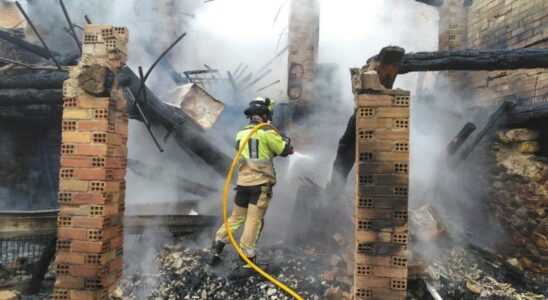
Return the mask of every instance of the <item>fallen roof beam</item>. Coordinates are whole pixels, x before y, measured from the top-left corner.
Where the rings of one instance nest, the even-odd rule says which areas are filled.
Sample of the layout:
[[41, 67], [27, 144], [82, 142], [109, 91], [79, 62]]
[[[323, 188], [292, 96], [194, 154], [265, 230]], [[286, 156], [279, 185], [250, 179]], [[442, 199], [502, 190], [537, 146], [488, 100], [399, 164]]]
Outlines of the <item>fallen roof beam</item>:
[[135, 98], [135, 101], [141, 105], [145, 111], [149, 111], [148, 119], [161, 123], [168, 131], [173, 130], [175, 139], [179, 146], [195, 154], [214, 169], [220, 176], [225, 176], [229, 169], [231, 161], [230, 157], [220, 150], [212, 143], [202, 136], [202, 132], [198, 127], [191, 119], [184, 116], [183, 113], [161, 101], [145, 84], [147, 102], [144, 98], [144, 93], [139, 93], [141, 82], [138, 76], [129, 68], [125, 68], [124, 72], [128, 77], [128, 87]]
[[498, 49], [482, 50], [470, 49], [464, 50], [442, 51], [424, 52], [408, 53], [404, 55], [403, 62], [399, 71], [400, 74], [421, 71], [436, 71], [457, 70], [480, 71], [506, 70], [544, 68], [548, 68], [548, 49], [527, 48], [523, 49]]
[[339, 141], [336, 157], [333, 163], [331, 177], [327, 187], [328, 194], [335, 196], [340, 195], [345, 186], [348, 175], [355, 163], [356, 151], [356, 114], [354, 113], [349, 119], [345, 132]]
[[67, 72], [60, 72], [38, 73], [32, 72], [34, 73], [29, 74], [10, 76], [0, 76], [0, 89], [58, 89], [62, 88], [64, 82], [69, 77]]
[[[146, 117], [159, 123], [169, 131], [174, 130], [176, 133], [175, 138], [179, 146], [180, 146], [199, 156], [205, 162], [211, 166], [220, 176], [225, 176], [230, 166], [231, 158], [203, 137], [198, 127], [191, 121], [186, 122], [185, 117], [175, 109], [165, 104], [145, 85], [145, 88], [148, 101], [144, 101], [144, 93], [139, 93], [141, 86], [141, 81], [137, 75], [127, 66], [118, 77], [125, 77], [124, 79], [120, 78], [120, 82], [125, 81], [127, 86], [135, 98], [135, 101], [141, 105], [146, 103], [145, 110], [149, 109], [151, 115]], [[65, 56], [66, 60], [59, 59], [59, 62], [70, 61], [74, 58], [80, 56], [79, 52]], [[130, 107], [130, 117], [143, 121], [134, 111], [132, 112]], [[44, 104], [48, 100], [42, 99], [42, 101], [31, 99], [40, 103], [33, 103], [29, 100], [29, 104]], [[13, 105], [13, 101], [10, 97], [10, 101], [6, 101], [7, 105]], [[216, 70], [207, 70], [208, 73], [218, 71]], [[51, 101], [55, 102], [57, 100], [54, 96]], [[62, 102], [62, 93], [58, 100]], [[17, 38], [18, 42], [23, 40]], [[43, 48], [36, 46], [41, 49]]]
[[138, 75], [128, 67], [124, 68], [119, 76], [128, 76], [122, 80], [127, 80], [127, 86], [135, 98], [136, 102], [142, 106], [145, 105], [149, 105], [145, 108], [149, 109], [151, 116], [146, 117], [160, 123], [167, 128], [171, 126], [179, 127], [186, 121], [184, 117], [178, 114], [167, 105], [160, 100], [148, 87], [144, 86], [146, 93], [147, 101], [145, 101], [143, 93], [139, 93], [141, 86], [141, 81]]
[[428, 5], [433, 6], [439, 7], [443, 5], [444, 1], [445, 0], [416, 0], [416, 2], [420, 2]]
[[39, 236], [56, 235], [56, 219], [58, 211], [56, 210], [40, 210], [38, 211], [0, 211], [0, 239], [19, 238], [33, 236]]
[[489, 117], [485, 125], [463, 149], [455, 155], [449, 165], [452, 169], [457, 167], [468, 158], [475, 148], [481, 141], [486, 134], [489, 133], [492, 128], [505, 116], [507, 111], [511, 108], [512, 102], [508, 101], [504, 101]]
[[[47, 49], [38, 45], [33, 44], [28, 42], [21, 38], [14, 36], [7, 32], [0, 30], [0, 38], [24, 49], [36, 55], [49, 60], [50, 63], [55, 63], [55, 62], [50, 55]], [[60, 55], [55, 52], [51, 52], [55, 56], [55, 60], [61, 65], [74, 65], [81, 56], [79, 52], [67, 54], [68, 55]]]
[[504, 119], [503, 125], [508, 126], [515, 126], [523, 124], [530, 122], [545, 119], [543, 120], [548, 120], [548, 102], [538, 102], [540, 103], [528, 104], [519, 104], [514, 106], [509, 109], [508, 113], [508, 117]]
[[[14, 36], [8, 32], [4, 31], [5, 30], [0, 30], [0, 39], [2, 39], [30, 52], [43, 58], [49, 59], [50, 58], [50, 54], [49, 53], [46, 49], [42, 47], [26, 41], [25, 40], [18, 37]], [[59, 55], [57, 53], [53, 52], [55, 55]]]
[[36, 105], [57, 105], [62, 104], [63, 93], [62, 89], [47, 89], [43, 90], [31, 89], [0, 89], [0, 106], [13, 106]]
[[36, 294], [40, 290], [42, 281], [43, 281], [45, 276], [52, 261], [54, 260], [56, 251], [57, 237], [51, 239], [46, 246], [43, 251], [32, 273], [32, 277], [30, 282], [27, 288], [27, 293]]
[[458, 150], [470, 135], [475, 131], [476, 127], [473, 123], [469, 122], [467, 122], [462, 128], [459, 132], [451, 141], [447, 146], [444, 152], [449, 156], [453, 156]]
[[[55, 236], [57, 231], [57, 217], [59, 210], [43, 210], [39, 211], [0, 211], [0, 239], [14, 239], [24, 237], [51, 236]], [[153, 227], [166, 228], [171, 232], [177, 234], [198, 232], [201, 228], [212, 226], [217, 217], [202, 215], [181, 215], [173, 214], [171, 215], [126, 215], [124, 218], [124, 231], [131, 234], [142, 233], [145, 228]]]
[[[184, 116], [174, 108], [167, 105], [162, 101], [149, 89], [145, 86], [147, 98], [146, 102], [144, 98], [144, 92], [134, 99], [150, 114], [146, 117], [156, 122], [162, 124], [166, 129], [175, 131], [175, 138], [179, 146], [195, 154], [214, 169], [220, 176], [225, 176], [229, 169], [231, 160], [229, 156], [224, 153], [213, 144], [203, 137], [200, 129], [189, 119]], [[46, 79], [42, 78], [43, 82], [41, 84], [47, 86], [54, 86], [58, 85], [58, 89], [46, 89], [42, 90], [34, 89], [0, 89], [0, 106], [15, 106], [40, 104], [38, 105], [62, 104], [62, 81], [60, 80], [63, 74], [58, 77]], [[126, 76], [128, 87], [134, 97], [139, 91], [141, 82], [138, 76], [129, 68], [125, 68], [123, 72]], [[130, 111], [130, 117], [143, 121], [138, 115]], [[26, 82], [22, 82], [17, 85], [29, 85], [32, 83]]]
[[391, 89], [398, 73], [399, 73], [405, 51], [403, 48], [395, 46], [388, 46], [381, 49], [380, 53], [375, 57], [375, 61], [373, 64], [374, 69], [376, 70], [379, 77], [380, 82], [386, 89]]

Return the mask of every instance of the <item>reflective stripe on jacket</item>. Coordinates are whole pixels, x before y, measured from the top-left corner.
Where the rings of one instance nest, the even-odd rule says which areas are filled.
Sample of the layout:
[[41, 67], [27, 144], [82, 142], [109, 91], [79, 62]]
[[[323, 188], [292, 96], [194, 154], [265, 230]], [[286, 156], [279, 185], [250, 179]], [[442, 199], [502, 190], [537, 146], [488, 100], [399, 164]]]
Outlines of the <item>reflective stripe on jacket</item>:
[[239, 168], [238, 179], [237, 184], [241, 186], [249, 186], [265, 184], [275, 185], [276, 181], [276, 176], [272, 161], [275, 156], [287, 156], [289, 151], [289, 147], [280, 134], [269, 128], [264, 127], [258, 130], [244, 146], [239, 143], [246, 137], [256, 124], [253, 123], [248, 125], [236, 135], [236, 149], [243, 147]]

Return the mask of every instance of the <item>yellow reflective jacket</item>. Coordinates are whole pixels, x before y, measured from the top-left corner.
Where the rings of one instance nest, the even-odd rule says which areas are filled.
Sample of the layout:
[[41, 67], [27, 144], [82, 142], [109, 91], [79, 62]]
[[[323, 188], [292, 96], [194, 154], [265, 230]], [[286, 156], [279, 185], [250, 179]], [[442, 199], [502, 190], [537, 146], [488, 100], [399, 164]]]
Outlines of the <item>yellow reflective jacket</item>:
[[275, 185], [276, 181], [276, 176], [273, 164], [273, 158], [276, 156], [288, 156], [290, 147], [278, 132], [268, 127], [264, 127], [258, 130], [251, 138], [246, 145], [240, 145], [240, 141], [245, 138], [257, 123], [253, 123], [248, 125], [236, 135], [236, 148], [244, 147], [240, 160], [237, 185], [242, 186], [251, 186], [267, 184]]

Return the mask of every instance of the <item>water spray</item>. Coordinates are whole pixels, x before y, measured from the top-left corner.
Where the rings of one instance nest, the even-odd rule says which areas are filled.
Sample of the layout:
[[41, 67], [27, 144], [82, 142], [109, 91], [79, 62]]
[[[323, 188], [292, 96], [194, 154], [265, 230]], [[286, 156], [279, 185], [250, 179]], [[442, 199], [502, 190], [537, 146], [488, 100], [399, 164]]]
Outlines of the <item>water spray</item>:
[[295, 151], [290, 157], [289, 162], [288, 169], [287, 167], [289, 174], [293, 170], [294, 166], [298, 164], [299, 162], [312, 160], [314, 156], [305, 154]]

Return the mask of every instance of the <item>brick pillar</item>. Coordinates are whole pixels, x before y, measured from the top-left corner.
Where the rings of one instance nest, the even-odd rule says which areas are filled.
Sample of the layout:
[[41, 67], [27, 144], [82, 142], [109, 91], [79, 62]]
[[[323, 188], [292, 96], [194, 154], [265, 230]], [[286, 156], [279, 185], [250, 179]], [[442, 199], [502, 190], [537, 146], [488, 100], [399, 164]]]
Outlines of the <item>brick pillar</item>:
[[87, 25], [84, 34], [83, 54], [79, 64], [70, 70], [70, 77], [64, 84], [64, 107], [62, 123], [62, 138], [59, 192], [60, 212], [58, 217], [57, 248], [55, 267], [56, 277], [54, 295], [55, 300], [76, 299], [107, 299], [109, 293], [116, 285], [122, 274], [124, 195], [127, 153], [128, 117], [125, 100], [117, 85], [116, 74], [126, 61], [126, 48], [128, 33], [126, 28], [101, 25]]
[[[446, 0], [440, 8], [439, 13], [440, 18], [439, 23], [439, 50], [455, 50], [467, 48], [467, 11], [466, 0]], [[450, 70], [442, 73], [449, 81], [449, 83], [452, 88], [459, 89], [463, 82], [463, 77], [467, 72]]]
[[356, 203], [355, 214], [356, 232], [354, 282], [355, 299], [405, 299], [407, 282], [407, 221], [409, 153], [409, 91], [384, 89], [376, 90], [358, 90], [356, 97], [357, 116], [356, 121], [356, 147], [357, 151], [356, 174]]
[[[288, 128], [292, 131], [291, 136], [293, 140], [293, 144], [298, 151], [304, 153], [311, 153], [318, 146], [310, 132], [305, 130], [291, 130], [297, 126], [301, 121], [309, 116], [314, 107], [321, 103], [315, 101], [315, 79], [319, 40], [319, 36], [320, 8], [318, 0], [291, 0], [290, 6], [288, 32], [288, 84], [287, 89], [288, 103], [293, 105], [293, 109], [290, 123]], [[306, 176], [315, 179], [315, 170], [313, 165], [299, 164], [299, 170], [294, 176]]]
[[314, 96], [314, 81], [318, 50], [319, 36], [319, 5], [318, 0], [291, 0], [288, 34], [289, 51], [288, 60], [288, 82], [287, 93], [290, 103], [298, 107], [307, 110], [312, 103]]

